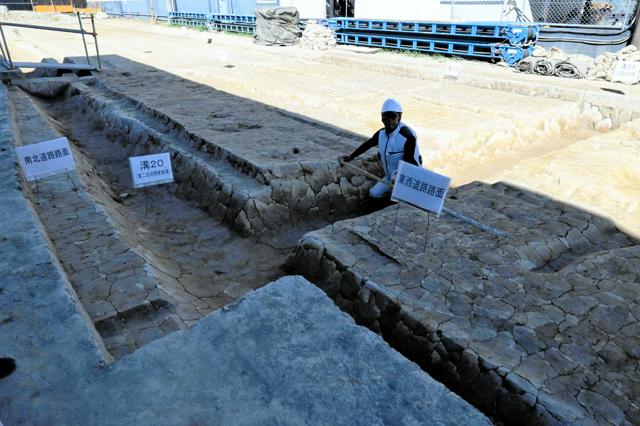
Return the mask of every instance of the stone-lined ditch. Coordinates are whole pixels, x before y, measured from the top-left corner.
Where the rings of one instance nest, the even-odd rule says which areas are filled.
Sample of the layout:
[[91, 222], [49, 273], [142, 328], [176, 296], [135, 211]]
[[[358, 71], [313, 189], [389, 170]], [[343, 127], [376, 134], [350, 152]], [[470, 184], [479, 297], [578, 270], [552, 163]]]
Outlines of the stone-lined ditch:
[[[63, 79], [34, 79], [23, 85], [35, 98], [12, 89], [14, 122], [20, 136], [18, 144], [28, 144], [65, 135], [71, 142], [77, 166], [75, 173], [49, 178], [35, 185], [24, 184], [74, 288], [112, 355], [117, 358], [172, 331], [189, 326], [206, 314], [283, 275], [282, 264], [305, 232], [325, 226], [335, 220], [364, 213], [368, 207], [361, 201], [371, 185], [361, 177], [347, 174], [337, 164], [293, 162], [265, 166], [244, 160], [187, 131], [168, 117], [109, 89], [91, 78], [70, 82]], [[170, 152], [176, 183], [139, 190], [132, 190], [128, 157], [156, 152]], [[376, 168], [371, 160], [365, 166]]]
[[[111, 353], [117, 358], [176, 329], [188, 327], [204, 315], [287, 273], [281, 266], [303, 233], [332, 224], [319, 233], [339, 234], [346, 225], [333, 222], [368, 212], [364, 201], [370, 182], [339, 167], [337, 161], [288, 161], [284, 151], [277, 151], [270, 162], [254, 159], [194, 133], [170, 117], [112, 89], [92, 77], [80, 80], [40, 79], [21, 84], [36, 100], [14, 91], [15, 120], [26, 134], [25, 111], [37, 105], [39, 115], [72, 141], [78, 168], [71, 178], [57, 177], [40, 184], [36, 208], [72, 283]], [[576, 370], [546, 377], [525, 377], [515, 370], [526, 363], [521, 356], [516, 366], [504, 361], [503, 353], [493, 357], [471, 346], [464, 338], [465, 323], [443, 314], [440, 302], [455, 314], [468, 311], [467, 291], [475, 285], [452, 278], [428, 280], [426, 271], [404, 271], [389, 248], [370, 240], [369, 224], [357, 224], [350, 241], [315, 240], [314, 234], [307, 234], [286, 267], [312, 279], [360, 323], [383, 335], [396, 348], [488, 414], [507, 423], [545, 424], [566, 421], [596, 421], [637, 416], [637, 408], [626, 398], [619, 407], [606, 407], [608, 412], [586, 409], [590, 403], [606, 405], [600, 398], [608, 386], [579, 393], [569, 402], [555, 393], [574, 388], [550, 382]], [[507, 349], [520, 349], [540, 363], [554, 364], [564, 357], [553, 345], [545, 349], [534, 346], [556, 336], [548, 323], [530, 328], [525, 316], [512, 346], [503, 326], [511, 322], [507, 307], [483, 303], [504, 296], [506, 282], [499, 276], [512, 268], [502, 265], [493, 270], [490, 262], [514, 253], [524, 267], [546, 283], [550, 275], [607, 251], [620, 251], [635, 258], [635, 243], [617, 234], [611, 224], [569, 214], [566, 233], [563, 238], [507, 252], [475, 253], [476, 259], [462, 254], [452, 265], [460, 267], [480, 261], [486, 264], [477, 277], [486, 286], [495, 281], [478, 310], [486, 313], [496, 308], [495, 335]], [[170, 152], [177, 183], [140, 191], [131, 190], [127, 157], [155, 152]], [[353, 267], [354, 256], [377, 251], [382, 254], [375, 272], [387, 278], [378, 283]], [[609, 339], [595, 356], [615, 358], [619, 350], [633, 356], [634, 347]], [[451, 302], [418, 289], [424, 285], [436, 291], [444, 285], [460, 286]], [[253, 125], [229, 128], [231, 118], [222, 113], [211, 119], [224, 119], [215, 131], [236, 133], [259, 129]], [[498, 210], [528, 226], [526, 219], [507, 203]], [[405, 236], [413, 251], [420, 251], [420, 235], [407, 231]], [[570, 321], [579, 316], [563, 305], [564, 329], [577, 326]], [[420, 299], [422, 313], [416, 317], [410, 301], [400, 299], [399, 294]], [[554, 321], [559, 309], [550, 308], [534, 318]], [[377, 240], [389, 235], [389, 224], [377, 223]], [[388, 290], [384, 286], [399, 280], [412, 288]], [[580, 370], [579, 378], [595, 386], [597, 380]], [[361, 164], [375, 172], [376, 163], [370, 159]], [[634, 334], [627, 323], [620, 323], [626, 334]], [[532, 197], [532, 204], [545, 203], [543, 198]], [[547, 289], [557, 299], [566, 294]], [[23, 143], [47, 139], [44, 134]], [[350, 244], [365, 241], [364, 248]], [[440, 268], [447, 263], [435, 258]], [[525, 290], [519, 281], [514, 288]], [[424, 321], [430, 315], [437, 319]]]

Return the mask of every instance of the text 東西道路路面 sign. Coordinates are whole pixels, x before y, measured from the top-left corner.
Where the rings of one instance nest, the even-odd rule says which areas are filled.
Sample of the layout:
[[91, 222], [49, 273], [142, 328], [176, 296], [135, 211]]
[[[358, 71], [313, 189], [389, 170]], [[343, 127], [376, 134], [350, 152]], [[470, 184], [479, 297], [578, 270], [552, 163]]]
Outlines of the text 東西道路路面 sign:
[[139, 188], [159, 184], [173, 182], [173, 177], [170, 157], [169, 153], [161, 153], [143, 156], [133, 157], [129, 157], [130, 167], [132, 176], [133, 188]]
[[443, 207], [447, 192], [451, 181], [450, 177], [444, 176], [414, 165], [401, 161], [400, 164], [391, 196], [391, 200], [405, 202], [421, 209], [440, 214]]
[[73, 157], [67, 138], [63, 137], [48, 141], [17, 147], [16, 150], [20, 165], [25, 174], [28, 181], [40, 179], [53, 175], [75, 169], [75, 163]]

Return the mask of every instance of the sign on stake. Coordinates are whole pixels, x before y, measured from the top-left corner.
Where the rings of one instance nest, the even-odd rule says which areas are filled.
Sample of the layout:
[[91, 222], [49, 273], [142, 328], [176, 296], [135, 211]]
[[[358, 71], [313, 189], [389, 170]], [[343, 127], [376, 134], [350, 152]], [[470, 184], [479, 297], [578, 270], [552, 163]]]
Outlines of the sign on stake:
[[[443, 207], [442, 210], [447, 214], [457, 218], [465, 222], [477, 227], [482, 230], [496, 236], [500, 238], [506, 238], [510, 235], [503, 231], [497, 230], [493, 228], [483, 224], [457, 212], [451, 210]], [[342, 165], [345, 165], [360, 172], [361, 173], [379, 182], [382, 182], [391, 187], [395, 186], [389, 182], [378, 177], [372, 174], [367, 171], [343, 161], [340, 161]], [[403, 163], [401, 160], [401, 164]]]
[[444, 73], [444, 77], [447, 78], [454, 80], [458, 79], [462, 71], [463, 66], [461, 62], [452, 62], [450, 61], [446, 63]]
[[134, 157], [129, 157], [133, 188], [141, 188], [153, 185], [174, 182], [172, 171], [171, 161], [169, 153], [161, 153]]
[[59, 138], [34, 144], [17, 147], [16, 150], [20, 165], [26, 176], [27, 181], [31, 181], [45, 178], [57, 174], [69, 171], [75, 169], [75, 162], [68, 141], [66, 137]]
[[640, 80], [640, 62], [624, 61], [618, 61], [614, 70], [611, 80], [613, 82], [620, 82], [626, 84], [637, 84]]
[[392, 201], [401, 201], [427, 211], [431, 211], [439, 215], [443, 207], [447, 192], [451, 181], [450, 177], [444, 176], [415, 165], [400, 161], [395, 184], [391, 196]]

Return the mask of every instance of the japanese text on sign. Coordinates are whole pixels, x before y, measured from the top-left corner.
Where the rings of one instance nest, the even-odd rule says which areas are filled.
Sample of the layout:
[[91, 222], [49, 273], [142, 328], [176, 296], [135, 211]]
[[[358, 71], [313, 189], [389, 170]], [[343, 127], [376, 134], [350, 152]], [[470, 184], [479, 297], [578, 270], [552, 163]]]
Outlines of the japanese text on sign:
[[132, 175], [133, 187], [138, 188], [164, 183], [173, 182], [173, 177], [171, 163], [169, 153], [161, 153], [149, 155], [129, 158], [130, 166]]
[[424, 210], [432, 211], [438, 214], [441, 212], [448, 189], [450, 184], [451, 178], [438, 174], [417, 166], [401, 161], [398, 171], [396, 180], [391, 197], [394, 201], [402, 201]]
[[73, 157], [67, 139], [63, 137], [35, 144], [17, 147], [16, 151], [19, 161], [28, 181], [39, 179], [74, 169], [75, 165]]
[[462, 64], [458, 62], [449, 62], [445, 65], [444, 76], [453, 79], [457, 79], [460, 75], [462, 71]]
[[640, 82], [640, 62], [622, 61], [618, 61], [616, 67], [612, 76], [611, 81], [616, 82], [621, 82], [627, 84], [634, 84]]

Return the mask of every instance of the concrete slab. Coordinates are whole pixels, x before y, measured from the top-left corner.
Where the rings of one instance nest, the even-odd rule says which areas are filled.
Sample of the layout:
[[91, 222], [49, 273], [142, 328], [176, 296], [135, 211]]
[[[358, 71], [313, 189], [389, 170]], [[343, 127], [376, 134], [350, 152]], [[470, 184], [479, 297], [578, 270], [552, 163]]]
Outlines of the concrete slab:
[[[300, 277], [288, 277], [257, 291], [242, 301], [207, 317], [186, 332], [178, 332], [151, 344], [105, 369], [86, 364], [96, 359], [81, 348], [73, 355], [67, 354], [63, 344], [55, 344], [63, 328], [71, 322], [81, 327], [83, 321], [67, 321], [47, 327], [51, 343], [38, 339], [23, 321], [15, 321], [12, 328], [30, 337], [38, 349], [30, 353], [15, 353], [21, 349], [12, 345], [7, 348], [17, 358], [18, 368], [14, 374], [0, 383], [2, 420], [8, 424], [155, 424], [444, 424], [491, 424], [485, 417], [394, 351], [376, 335], [354, 324], [348, 316], [339, 312], [321, 291]], [[74, 336], [81, 341], [86, 333]], [[3, 340], [9, 337], [3, 327]]]
[[619, 231], [611, 221], [529, 191], [502, 184], [486, 185], [477, 183], [452, 190], [446, 206], [511, 234], [508, 239], [499, 239], [445, 214], [439, 218], [408, 206], [391, 207], [368, 216], [341, 222], [306, 235], [290, 265], [320, 286], [360, 324], [367, 325], [449, 387], [493, 417], [508, 424], [637, 424], [640, 420], [640, 391], [638, 322], [640, 318], [640, 243]]
[[[101, 368], [90, 345], [78, 344], [89, 340], [88, 332], [82, 331], [83, 321], [76, 315], [56, 318], [61, 322], [47, 324], [22, 320], [34, 307], [32, 303], [20, 303], [12, 308], [14, 319], [11, 325], [0, 328], [3, 341], [17, 342], [2, 349], [17, 359], [18, 370], [0, 383], [1, 417], [8, 424], [89, 424], [104, 425], [131, 424], [175, 425], [180, 424], [396, 424], [488, 425], [492, 424], [476, 410], [389, 347], [380, 337], [354, 324], [350, 317], [340, 312], [320, 290], [300, 277], [286, 277], [253, 293], [245, 299], [208, 316], [186, 332], [178, 332], [150, 344], [106, 368]], [[57, 298], [40, 311], [46, 313], [74, 306]], [[3, 297], [23, 298], [12, 286], [4, 287]], [[64, 329], [72, 326], [76, 333], [72, 336]], [[41, 326], [40, 335], [33, 328]], [[29, 336], [26, 343], [20, 336]]]
[[78, 71], [76, 70], [92, 71], [96, 70], [96, 66], [86, 64], [66, 63], [33, 62], [14, 62], [13, 65], [14, 68], [20, 68], [43, 69], [63, 70], [67, 70]]

